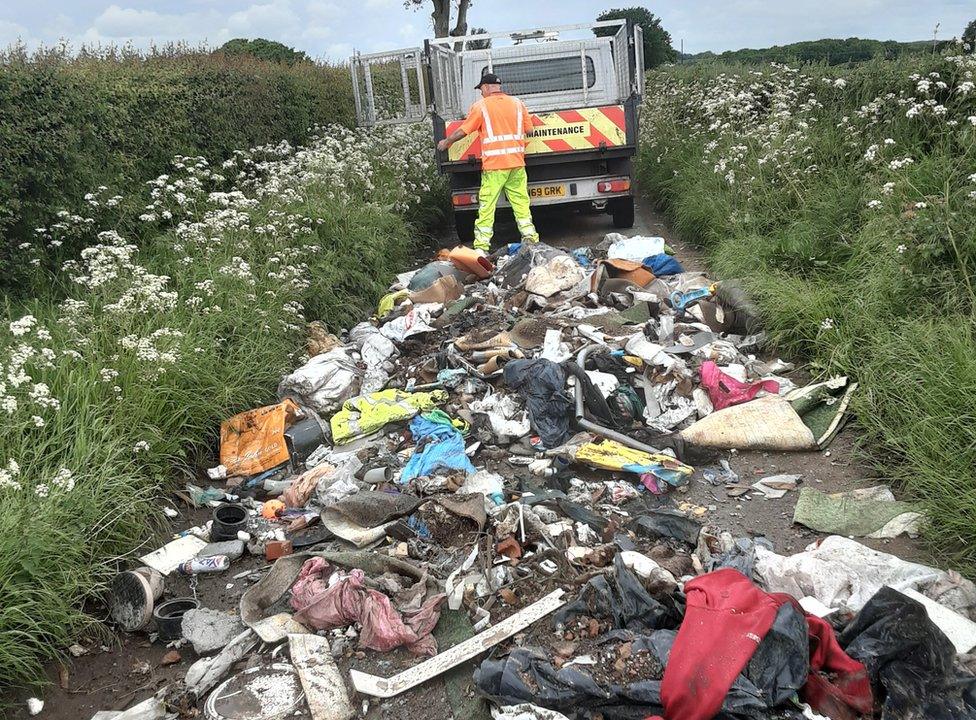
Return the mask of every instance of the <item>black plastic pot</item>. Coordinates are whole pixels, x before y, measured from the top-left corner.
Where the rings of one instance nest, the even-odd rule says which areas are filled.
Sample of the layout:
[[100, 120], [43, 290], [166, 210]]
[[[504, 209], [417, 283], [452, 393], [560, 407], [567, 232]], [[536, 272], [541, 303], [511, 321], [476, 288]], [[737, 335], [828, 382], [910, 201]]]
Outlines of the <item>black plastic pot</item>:
[[210, 534], [210, 542], [217, 542], [228, 540], [237, 540], [237, 532], [247, 530], [248, 511], [241, 505], [224, 503], [215, 508], [213, 512], [213, 521]]
[[182, 636], [181, 625], [183, 616], [188, 610], [198, 609], [200, 605], [198, 600], [191, 598], [174, 598], [158, 605], [153, 612], [153, 616], [160, 638], [166, 641], [176, 640]]

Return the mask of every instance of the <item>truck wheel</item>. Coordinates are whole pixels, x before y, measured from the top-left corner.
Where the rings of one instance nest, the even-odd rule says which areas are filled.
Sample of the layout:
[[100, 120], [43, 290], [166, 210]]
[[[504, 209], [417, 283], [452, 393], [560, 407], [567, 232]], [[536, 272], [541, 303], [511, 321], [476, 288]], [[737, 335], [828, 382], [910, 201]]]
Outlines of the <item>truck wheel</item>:
[[456, 213], [454, 215], [456, 234], [461, 244], [468, 245], [472, 244], [474, 240], [474, 228], [476, 217], [475, 213], [470, 212]]
[[626, 198], [621, 198], [615, 201], [612, 210], [612, 217], [614, 228], [631, 228], [634, 224], [635, 216], [634, 197], [628, 197]]

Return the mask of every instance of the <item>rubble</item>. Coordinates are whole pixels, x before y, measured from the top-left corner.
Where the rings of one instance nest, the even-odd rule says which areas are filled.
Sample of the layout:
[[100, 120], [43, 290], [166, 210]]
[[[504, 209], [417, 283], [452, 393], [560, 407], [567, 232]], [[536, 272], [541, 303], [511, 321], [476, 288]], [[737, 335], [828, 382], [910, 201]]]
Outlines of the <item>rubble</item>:
[[[822, 495], [807, 474], [732, 471], [725, 449], [819, 450], [827, 447], [845, 420], [854, 384], [841, 377], [808, 384], [780, 375], [792, 366], [755, 357], [764, 340], [742, 287], [683, 271], [662, 238], [610, 236], [596, 248], [569, 252], [542, 244], [502, 248], [486, 262], [461, 247], [396, 281], [372, 318], [334, 336], [318, 325], [310, 330], [309, 347], [319, 351], [281, 380], [278, 404], [242, 413], [222, 425], [220, 488], [199, 491], [200, 514], [217, 505], [223, 515], [185, 531], [142, 561], [165, 576], [170, 597], [176, 583], [240, 583], [238, 615], [220, 609], [192, 609], [182, 616], [182, 636], [201, 657], [148, 710], [229, 718], [249, 696], [259, 718], [307, 709], [313, 720], [346, 720], [364, 712], [352, 692], [386, 701], [443, 675], [453, 707], [484, 717], [484, 704], [469, 702], [474, 684], [503, 720], [636, 717], [733, 718], [870, 717], [873, 707], [962, 708], [974, 679], [948, 660], [976, 646], [976, 587], [957, 575], [882, 554], [845, 537], [829, 536], [798, 553], [781, 555], [765, 537], [737, 537], [713, 522], [714, 505], [688, 489], [703, 487], [717, 503], [749, 501], [765, 509], [797, 497], [797, 522], [844, 535], [891, 530], [909, 508], [885, 494]], [[875, 617], [880, 604], [923, 624], [938, 666], [912, 687], [900, 684], [866, 638], [881, 632], [894, 653], [918, 640]], [[225, 575], [172, 575], [184, 562], [222, 556], [236, 568]], [[145, 632], [145, 623], [118, 623], [126, 631]], [[437, 647], [448, 626], [451, 645]], [[229, 512], [241, 526], [223, 527]]]

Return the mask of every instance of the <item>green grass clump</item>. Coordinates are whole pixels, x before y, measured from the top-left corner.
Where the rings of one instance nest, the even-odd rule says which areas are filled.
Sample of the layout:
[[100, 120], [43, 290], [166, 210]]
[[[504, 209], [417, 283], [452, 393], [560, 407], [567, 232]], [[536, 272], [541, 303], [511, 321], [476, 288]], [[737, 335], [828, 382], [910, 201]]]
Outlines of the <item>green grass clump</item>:
[[969, 575], [976, 574], [976, 429], [972, 416], [976, 400], [974, 309], [976, 305], [976, 57], [947, 54], [872, 61], [852, 68], [724, 65], [716, 63], [651, 72], [642, 119], [642, 146], [637, 169], [644, 186], [667, 212], [679, 234], [703, 244], [719, 276], [742, 278], [755, 297], [773, 341], [785, 352], [806, 359], [816, 374], [845, 373], [862, 383], [854, 404], [870, 456], [880, 471], [930, 510], [926, 533], [934, 553], [948, 556]]
[[[152, 533], [162, 522], [160, 493], [169, 483], [196, 476], [195, 458], [215, 447], [220, 420], [244, 409], [273, 402], [279, 377], [302, 363], [307, 320], [323, 320], [333, 332], [366, 318], [397, 272], [403, 270], [425, 221], [436, 220], [445, 196], [434, 172], [429, 127], [393, 128], [368, 132], [332, 127], [304, 148], [275, 147], [235, 153], [235, 160], [216, 171], [200, 158], [180, 159], [157, 188], [143, 222], [157, 233], [140, 247], [110, 228], [53, 275], [49, 291], [16, 306], [9, 300], [0, 327], [0, 545], [0, 689], [39, 680], [44, 662], [56, 656], [100, 618], [85, 615], [123, 559], [155, 548], [162, 538]], [[24, 251], [28, 257], [44, 260], [56, 235]], [[89, 222], [69, 220], [64, 233]]]

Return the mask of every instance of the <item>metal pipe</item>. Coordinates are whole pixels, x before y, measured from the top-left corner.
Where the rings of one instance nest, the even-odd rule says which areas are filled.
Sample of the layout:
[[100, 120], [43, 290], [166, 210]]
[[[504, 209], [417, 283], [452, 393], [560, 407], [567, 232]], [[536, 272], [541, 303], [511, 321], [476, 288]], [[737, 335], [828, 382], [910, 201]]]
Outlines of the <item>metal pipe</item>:
[[[600, 425], [586, 418], [582, 383], [577, 380], [574, 384], [574, 390], [576, 405], [576, 422], [579, 427], [637, 450], [653, 454], [658, 453], [658, 449], [651, 447], [615, 430]], [[585, 362], [589, 353], [602, 347], [597, 344], [591, 344], [581, 349], [577, 356], [577, 364], [585, 371]]]

